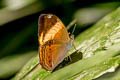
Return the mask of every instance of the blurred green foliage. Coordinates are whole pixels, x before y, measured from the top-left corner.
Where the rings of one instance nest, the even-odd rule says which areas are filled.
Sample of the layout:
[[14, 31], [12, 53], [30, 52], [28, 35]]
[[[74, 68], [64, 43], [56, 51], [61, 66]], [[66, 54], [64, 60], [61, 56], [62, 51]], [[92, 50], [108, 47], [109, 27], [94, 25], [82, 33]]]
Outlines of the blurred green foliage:
[[[38, 50], [38, 46], [37, 33], [37, 24], [39, 15], [43, 13], [51, 13], [57, 15], [63, 21], [65, 25], [67, 25], [74, 19], [78, 20], [77, 21], [77, 27], [74, 33], [76, 37], [78, 35], [87, 29], [108, 13], [116, 9], [120, 4], [120, 2], [108, 2], [110, 1], [97, 2], [97, 0], [92, 1], [94, 2], [89, 2], [89, 0], [44, 0], [0, 0], [0, 45], [0, 79], [8, 79], [12, 78], [31, 57], [36, 55]], [[73, 28], [71, 28], [70, 27], [69, 32], [71, 32]]]

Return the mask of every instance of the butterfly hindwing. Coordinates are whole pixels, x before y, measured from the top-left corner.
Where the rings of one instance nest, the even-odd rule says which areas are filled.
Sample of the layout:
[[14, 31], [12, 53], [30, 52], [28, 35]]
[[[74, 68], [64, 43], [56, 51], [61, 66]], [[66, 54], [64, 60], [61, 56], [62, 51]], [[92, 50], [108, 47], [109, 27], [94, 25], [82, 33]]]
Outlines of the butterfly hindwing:
[[41, 46], [40, 49], [39, 53], [40, 55], [40, 65], [41, 63], [43, 67], [48, 70], [53, 70], [64, 58], [64, 57], [68, 51], [67, 46], [67, 44], [60, 44], [55, 42], [50, 44], [49, 43], [44, 45], [45, 46]]

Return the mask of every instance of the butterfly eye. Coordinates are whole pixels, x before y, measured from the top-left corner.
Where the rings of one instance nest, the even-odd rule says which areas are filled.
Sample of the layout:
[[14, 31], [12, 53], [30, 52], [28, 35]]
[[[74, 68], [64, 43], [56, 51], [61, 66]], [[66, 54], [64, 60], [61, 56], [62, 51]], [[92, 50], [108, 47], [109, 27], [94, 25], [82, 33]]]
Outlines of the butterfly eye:
[[74, 40], [74, 35], [70, 35], [70, 39]]

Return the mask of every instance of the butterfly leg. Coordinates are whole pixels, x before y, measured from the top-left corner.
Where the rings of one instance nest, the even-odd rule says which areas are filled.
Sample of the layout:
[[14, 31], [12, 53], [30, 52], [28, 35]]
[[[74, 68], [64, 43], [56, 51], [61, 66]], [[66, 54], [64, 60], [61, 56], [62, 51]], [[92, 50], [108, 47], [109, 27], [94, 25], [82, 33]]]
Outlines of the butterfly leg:
[[70, 55], [69, 55], [68, 57], [71, 63], [72, 59]]
[[71, 62], [72, 60], [71, 56], [70, 55], [68, 56], [63, 60], [66, 62]]
[[73, 42], [73, 45], [72, 45], [76, 52], [80, 51], [78, 50], [77, 50]]

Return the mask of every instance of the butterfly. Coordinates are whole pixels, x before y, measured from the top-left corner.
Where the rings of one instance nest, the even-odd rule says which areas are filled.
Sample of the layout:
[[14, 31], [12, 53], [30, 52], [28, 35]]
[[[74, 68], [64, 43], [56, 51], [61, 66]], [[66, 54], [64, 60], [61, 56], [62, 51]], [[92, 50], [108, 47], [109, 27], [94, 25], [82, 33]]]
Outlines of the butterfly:
[[71, 49], [74, 39], [74, 35], [70, 35], [69, 37], [69, 34], [67, 30], [67, 29], [62, 22], [56, 15], [50, 14], [41, 14], [38, 21], [38, 41], [40, 46], [39, 47], [39, 53], [40, 63], [43, 68], [49, 71], [52, 70], [59, 64], [63, 61], [65, 56], [70, 49]]

